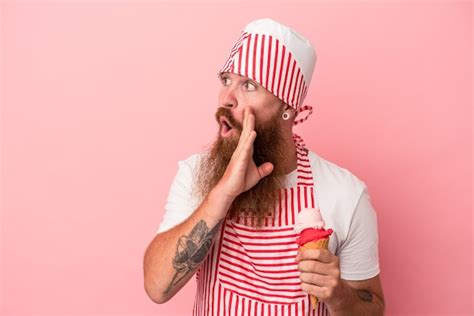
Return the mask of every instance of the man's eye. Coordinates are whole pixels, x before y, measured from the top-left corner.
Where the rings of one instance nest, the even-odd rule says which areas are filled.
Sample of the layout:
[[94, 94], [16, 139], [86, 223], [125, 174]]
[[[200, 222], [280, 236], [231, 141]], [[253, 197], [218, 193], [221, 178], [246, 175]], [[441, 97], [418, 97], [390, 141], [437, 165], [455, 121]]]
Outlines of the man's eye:
[[224, 86], [225, 85], [228, 83], [229, 78], [225, 77], [222, 77], [221, 80]]
[[251, 91], [255, 91], [257, 87], [251, 82], [250, 81], [246, 81], [244, 85], [248, 88], [247, 89]]

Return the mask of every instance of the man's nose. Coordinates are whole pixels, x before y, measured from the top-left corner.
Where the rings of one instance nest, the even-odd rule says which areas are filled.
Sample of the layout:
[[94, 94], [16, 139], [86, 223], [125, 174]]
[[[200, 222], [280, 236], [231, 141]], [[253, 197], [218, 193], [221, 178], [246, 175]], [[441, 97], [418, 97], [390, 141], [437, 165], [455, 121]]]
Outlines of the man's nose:
[[236, 97], [234, 88], [232, 87], [227, 87], [222, 93], [221, 104], [219, 104], [223, 107], [230, 109], [236, 109], [238, 105], [238, 101]]

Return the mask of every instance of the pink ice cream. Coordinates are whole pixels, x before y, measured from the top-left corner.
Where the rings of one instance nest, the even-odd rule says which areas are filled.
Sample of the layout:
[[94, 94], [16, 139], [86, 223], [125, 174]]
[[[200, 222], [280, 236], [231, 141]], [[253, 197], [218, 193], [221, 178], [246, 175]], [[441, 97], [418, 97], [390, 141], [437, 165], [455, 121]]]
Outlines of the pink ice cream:
[[301, 231], [307, 228], [315, 228], [319, 229], [324, 228], [325, 224], [324, 220], [323, 220], [319, 209], [310, 208], [306, 208], [301, 210], [298, 214], [296, 219], [296, 223], [294, 228], [297, 233], [301, 233]]
[[320, 239], [329, 237], [333, 231], [332, 229], [325, 229], [325, 223], [320, 213], [319, 209], [308, 208], [301, 210], [297, 216], [296, 223], [294, 229], [298, 235], [296, 242], [301, 246], [308, 242], [315, 241]]

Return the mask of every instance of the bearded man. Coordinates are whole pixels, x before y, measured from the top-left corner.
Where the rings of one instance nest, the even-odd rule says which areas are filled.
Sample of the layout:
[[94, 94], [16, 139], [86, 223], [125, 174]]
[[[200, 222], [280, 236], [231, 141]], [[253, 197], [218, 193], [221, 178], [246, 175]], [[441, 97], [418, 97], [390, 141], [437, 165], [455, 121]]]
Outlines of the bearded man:
[[[378, 240], [376, 216], [365, 183], [350, 172], [326, 160], [307, 148], [301, 137], [293, 133], [293, 126], [306, 120], [312, 111], [310, 106], [302, 105], [307, 93], [316, 60], [314, 48], [306, 38], [289, 27], [271, 19], [254, 20], [245, 27], [218, 76], [222, 83], [215, 115], [219, 130], [215, 141], [209, 151], [192, 155], [178, 163], [178, 172], [173, 181], [165, 207], [165, 214], [155, 237], [147, 248], [144, 259], [145, 291], [154, 302], [163, 303], [172, 298], [195, 273], [198, 285], [192, 315], [382, 315], [385, 307], [378, 263]], [[302, 209], [309, 209], [321, 215], [327, 225], [334, 229], [327, 248], [299, 251], [294, 230], [296, 218]], [[320, 300], [315, 311], [311, 305], [311, 295]], [[310, 111], [305, 118], [298, 117], [304, 111]]]

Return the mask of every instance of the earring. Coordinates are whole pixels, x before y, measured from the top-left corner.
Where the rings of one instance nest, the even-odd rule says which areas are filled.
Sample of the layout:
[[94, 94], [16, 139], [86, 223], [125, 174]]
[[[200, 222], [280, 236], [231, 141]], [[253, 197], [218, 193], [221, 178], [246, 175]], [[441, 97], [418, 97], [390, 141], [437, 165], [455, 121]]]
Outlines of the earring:
[[288, 120], [290, 118], [290, 114], [288, 112], [284, 112], [282, 115], [282, 119], [284, 120]]

